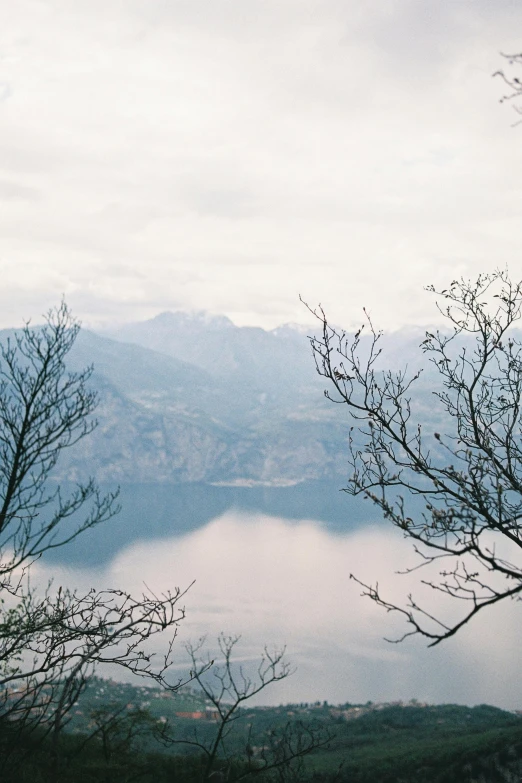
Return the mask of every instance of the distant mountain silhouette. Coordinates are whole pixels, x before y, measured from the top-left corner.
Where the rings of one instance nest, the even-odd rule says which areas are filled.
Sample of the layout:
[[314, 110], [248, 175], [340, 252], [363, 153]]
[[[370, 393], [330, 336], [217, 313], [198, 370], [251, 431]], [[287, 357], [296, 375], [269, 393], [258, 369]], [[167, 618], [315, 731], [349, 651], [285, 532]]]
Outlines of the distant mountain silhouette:
[[[347, 453], [349, 429], [353, 422], [344, 407], [332, 405], [324, 397], [325, 381], [317, 375], [305, 328], [286, 325], [270, 331], [251, 327], [236, 327], [227, 317], [188, 313], [164, 313], [153, 319], [97, 334], [82, 329], [69, 361], [74, 370], [94, 363], [93, 383], [100, 393], [96, 432], [64, 455], [57, 467], [57, 479], [74, 480], [93, 474], [101, 482], [178, 483], [195, 482], [240, 485], [281, 485], [303, 481], [345, 478], [348, 472]], [[409, 363], [412, 368], [426, 362], [418, 347], [425, 333], [421, 330], [404, 330], [386, 337], [384, 366], [399, 367]], [[432, 391], [434, 371], [428, 368], [419, 381], [414, 411], [437, 422]], [[13, 332], [3, 331], [0, 340]]]

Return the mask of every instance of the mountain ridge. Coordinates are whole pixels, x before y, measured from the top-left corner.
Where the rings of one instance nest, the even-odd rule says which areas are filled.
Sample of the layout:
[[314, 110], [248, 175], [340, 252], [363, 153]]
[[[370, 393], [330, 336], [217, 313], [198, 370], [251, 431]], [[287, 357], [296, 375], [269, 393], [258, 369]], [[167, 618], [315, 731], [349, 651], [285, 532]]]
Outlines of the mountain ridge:
[[[324, 399], [325, 380], [318, 376], [305, 332], [289, 324], [267, 332], [259, 327], [237, 327], [227, 318], [201, 313], [164, 313], [152, 319], [114, 330], [114, 335], [82, 329], [68, 360], [73, 371], [94, 364], [92, 383], [99, 392], [98, 427], [91, 436], [63, 454], [57, 467], [57, 479], [75, 481], [92, 475], [101, 482], [183, 483], [190, 482], [237, 486], [282, 486], [310, 480], [346, 479], [349, 430], [353, 421], [346, 411]], [[391, 367], [422, 362], [423, 354], [417, 349], [422, 332], [407, 329], [383, 338], [386, 359]], [[432, 394], [433, 369], [428, 368], [418, 381], [418, 397], [413, 410], [424, 420], [435, 420]], [[2, 330], [0, 340], [12, 334], [13, 330]]]

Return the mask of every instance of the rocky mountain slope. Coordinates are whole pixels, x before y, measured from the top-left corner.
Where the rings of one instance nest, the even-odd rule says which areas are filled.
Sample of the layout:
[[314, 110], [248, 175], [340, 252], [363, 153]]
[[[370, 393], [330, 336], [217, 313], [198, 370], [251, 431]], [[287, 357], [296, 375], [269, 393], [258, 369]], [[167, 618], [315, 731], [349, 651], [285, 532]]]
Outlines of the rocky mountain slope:
[[255, 329], [241, 329], [222, 318], [165, 314], [150, 322], [134, 325], [118, 335], [118, 341], [83, 330], [71, 358], [75, 370], [92, 363], [95, 368], [93, 382], [100, 392], [97, 431], [63, 459], [59, 472], [62, 479], [76, 479], [88, 472], [103, 481], [180, 483], [192, 482], [284, 484], [342, 474], [348, 431], [324, 400], [321, 380], [317, 377], [306, 336], [289, 327], [276, 333]]
[[[94, 364], [92, 382], [99, 392], [98, 429], [60, 460], [57, 478], [70, 481], [93, 474], [99, 481], [169, 483], [199, 482], [244, 485], [255, 483], [281, 485], [314, 479], [344, 478], [347, 472], [347, 444], [351, 420], [346, 410], [324, 400], [324, 380], [317, 375], [308, 339], [302, 329], [286, 325], [270, 332], [259, 328], [237, 327], [225, 317], [213, 317], [206, 314], [164, 313], [149, 321], [133, 324], [100, 335], [83, 329], [70, 357], [72, 370]], [[392, 364], [403, 362], [421, 340], [417, 332], [396, 335], [389, 344]], [[431, 414], [429, 379], [425, 380], [419, 406]]]

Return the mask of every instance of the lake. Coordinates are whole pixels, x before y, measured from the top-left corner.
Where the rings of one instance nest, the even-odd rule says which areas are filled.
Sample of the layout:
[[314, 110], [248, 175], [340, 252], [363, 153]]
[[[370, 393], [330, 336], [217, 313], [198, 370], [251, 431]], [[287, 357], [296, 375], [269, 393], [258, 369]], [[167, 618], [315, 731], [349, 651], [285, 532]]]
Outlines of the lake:
[[[378, 584], [390, 599], [404, 603], [408, 592], [423, 596], [419, 573], [399, 577], [395, 572], [416, 563], [410, 544], [378, 517], [371, 505], [339, 492], [339, 486], [317, 482], [285, 488], [235, 488], [198, 485], [122, 487], [122, 514], [102, 526], [85, 534], [72, 545], [56, 551], [37, 567], [41, 578], [84, 587], [123, 587], [139, 592], [145, 584], [156, 591], [192, 585], [185, 600], [187, 615], [179, 634], [179, 669], [185, 668], [181, 643], [207, 635], [211, 647], [218, 632], [243, 635], [240, 657], [248, 666], [266, 644], [287, 647], [288, 658], [298, 667], [294, 675], [263, 694], [260, 702], [271, 703], [324, 700], [334, 703], [420, 699], [428, 702], [489, 703], [509, 708], [522, 708], [522, 686], [518, 675], [520, 604], [499, 605], [439, 647], [430, 649], [418, 638], [397, 645], [384, 641], [383, 636], [398, 637], [405, 629], [399, 617], [387, 614], [361, 596], [361, 588], [348, 576], [352, 572], [365, 581]], [[455, 604], [444, 608], [439, 598], [423, 591], [433, 611], [455, 613]]]

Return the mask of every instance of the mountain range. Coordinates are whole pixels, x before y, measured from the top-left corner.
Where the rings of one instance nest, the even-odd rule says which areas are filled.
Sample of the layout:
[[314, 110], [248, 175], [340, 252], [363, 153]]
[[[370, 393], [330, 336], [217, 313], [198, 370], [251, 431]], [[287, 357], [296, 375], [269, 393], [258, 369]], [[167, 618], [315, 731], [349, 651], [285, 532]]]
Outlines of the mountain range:
[[[324, 399], [325, 380], [317, 374], [306, 330], [289, 324], [267, 332], [260, 328], [235, 326], [228, 318], [201, 313], [165, 312], [148, 321], [133, 323], [100, 333], [82, 329], [70, 357], [70, 365], [75, 371], [94, 364], [92, 381], [99, 393], [98, 426], [94, 433], [64, 455], [57, 466], [59, 480], [76, 480], [92, 474], [100, 482], [177, 484], [191, 482], [237, 485], [287, 485], [309, 480], [345, 478], [348, 472], [347, 453], [349, 429], [353, 422], [345, 409]], [[388, 357], [392, 365], [402, 364], [422, 340], [423, 332], [415, 330], [396, 333], [390, 341]], [[421, 407], [430, 412], [429, 383], [421, 384]]]

